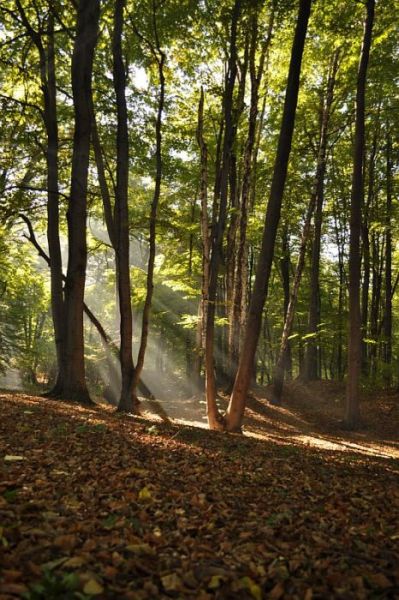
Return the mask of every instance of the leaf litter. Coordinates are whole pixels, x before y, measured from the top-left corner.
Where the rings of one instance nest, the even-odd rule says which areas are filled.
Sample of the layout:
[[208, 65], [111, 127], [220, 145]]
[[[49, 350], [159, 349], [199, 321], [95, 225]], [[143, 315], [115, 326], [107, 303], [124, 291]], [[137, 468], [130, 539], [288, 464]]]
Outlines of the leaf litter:
[[[127, 419], [102, 408], [92, 409], [20, 395], [1, 394], [0, 455], [0, 599], [24, 598], [30, 600], [105, 598], [136, 600], [158, 598], [239, 599], [399, 598], [399, 506], [398, 461], [354, 452], [340, 452], [280, 441], [227, 435], [185, 426], [153, 424], [147, 419]], [[25, 460], [4, 460], [7, 456], [21, 457]]]

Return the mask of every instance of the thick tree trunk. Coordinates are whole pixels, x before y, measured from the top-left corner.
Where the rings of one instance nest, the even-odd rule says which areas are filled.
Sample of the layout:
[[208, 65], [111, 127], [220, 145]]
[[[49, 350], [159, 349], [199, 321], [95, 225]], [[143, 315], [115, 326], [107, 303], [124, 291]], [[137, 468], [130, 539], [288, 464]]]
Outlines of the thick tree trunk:
[[116, 183], [114, 211], [114, 219], [116, 238], [116, 265], [120, 319], [120, 355], [121, 377], [121, 393], [118, 405], [118, 411], [133, 412], [134, 408], [132, 397], [132, 383], [133, 373], [132, 342], [133, 331], [130, 278], [129, 241], [128, 187], [129, 167], [129, 148], [127, 107], [125, 91], [126, 87], [126, 69], [123, 58], [122, 41], [124, 18], [125, 0], [115, 0], [114, 19], [112, 42], [113, 66], [113, 77], [115, 93], [117, 114], [116, 157]]
[[[214, 365], [215, 328], [214, 324], [215, 318], [219, 268], [223, 251], [223, 238], [225, 229], [227, 213], [228, 181], [230, 171], [231, 155], [234, 137], [233, 117], [232, 113], [233, 103], [233, 93], [237, 72], [237, 28], [241, 5], [241, 0], [235, 0], [232, 15], [231, 25], [229, 65], [226, 80], [223, 111], [224, 115], [224, 135], [221, 168], [217, 186], [219, 193], [218, 217], [214, 219], [213, 227], [209, 276], [208, 304], [205, 345], [206, 396], [208, 423], [210, 429], [221, 429], [221, 421], [216, 402], [217, 391]], [[216, 208], [216, 198], [213, 206]]]
[[269, 280], [273, 257], [276, 234], [279, 221], [294, 127], [299, 87], [299, 81], [303, 51], [311, 5], [311, 0], [301, 0], [292, 51], [285, 100], [282, 123], [280, 132], [271, 188], [262, 240], [262, 244], [257, 267], [254, 287], [250, 304], [244, 341], [233, 391], [230, 400], [226, 416], [226, 426], [229, 431], [240, 431], [246, 402], [261, 325], [262, 313], [267, 295]]
[[357, 83], [356, 104], [356, 119], [351, 198], [350, 233], [349, 266], [349, 328], [348, 351], [348, 372], [346, 392], [345, 425], [349, 428], [355, 428], [359, 419], [359, 384], [361, 360], [361, 329], [360, 306], [360, 236], [363, 195], [363, 169], [365, 138], [365, 90], [374, 16], [375, 0], [367, 0], [367, 16], [365, 22], [363, 42], [360, 58]]
[[68, 265], [65, 290], [67, 341], [67, 359], [66, 378], [62, 395], [66, 398], [86, 403], [90, 402], [85, 379], [84, 353], [83, 310], [87, 253], [86, 230], [87, 204], [87, 188], [91, 126], [91, 82], [94, 53], [97, 37], [99, 14], [99, 0], [80, 0], [77, 11], [77, 27], [72, 62], [72, 84], [75, 118], [75, 127], [74, 131], [70, 197], [67, 216], [68, 226]]
[[319, 349], [316, 339], [320, 317], [320, 286], [319, 282], [320, 262], [322, 220], [324, 197], [324, 185], [328, 140], [328, 132], [331, 109], [334, 98], [334, 90], [339, 58], [339, 50], [336, 50], [332, 58], [328, 74], [326, 96], [322, 104], [321, 125], [314, 191], [316, 198], [316, 206], [315, 211], [310, 286], [310, 298], [308, 331], [313, 337], [309, 338], [306, 353], [305, 376], [308, 381], [317, 379], [321, 370], [319, 362]]

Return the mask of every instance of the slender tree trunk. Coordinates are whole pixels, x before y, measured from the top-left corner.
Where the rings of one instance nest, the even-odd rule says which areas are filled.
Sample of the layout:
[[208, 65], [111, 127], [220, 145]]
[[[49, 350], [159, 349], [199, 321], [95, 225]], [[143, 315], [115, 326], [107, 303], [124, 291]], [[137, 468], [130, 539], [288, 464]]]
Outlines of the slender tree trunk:
[[392, 155], [392, 144], [390, 131], [387, 136], [386, 157], [386, 238], [385, 251], [385, 292], [384, 329], [384, 355], [385, 369], [384, 378], [386, 386], [390, 387], [392, 380], [391, 368], [392, 354], [392, 233], [391, 229], [392, 201], [393, 168]]
[[47, 230], [47, 236], [50, 259], [51, 304], [57, 356], [58, 372], [56, 383], [50, 395], [57, 395], [62, 391], [65, 380], [66, 362], [66, 349], [65, 340], [66, 336], [65, 325], [65, 312], [62, 274], [62, 261], [59, 231], [59, 205], [58, 182], [58, 131], [56, 93], [55, 59], [54, 36], [54, 19], [50, 12], [48, 28], [49, 28], [47, 55], [47, 92], [45, 92], [45, 118], [48, 142], [47, 147], [47, 183], [48, 191], [47, 214], [48, 219]]
[[252, 177], [252, 171], [258, 114], [259, 90], [264, 68], [265, 58], [271, 41], [274, 18], [274, 4], [273, 6], [266, 40], [263, 45], [258, 69], [256, 65], [255, 60], [258, 38], [258, 15], [256, 9], [251, 19], [251, 28], [252, 34], [250, 43], [249, 60], [249, 68], [251, 84], [251, 94], [248, 130], [244, 153], [244, 160], [239, 219], [239, 231], [234, 280], [231, 317], [231, 349], [230, 358], [231, 362], [230, 369], [234, 376], [236, 372], [239, 360], [240, 346], [242, 342], [241, 327], [244, 320], [243, 310], [245, 306], [244, 298], [247, 281], [246, 277], [247, 249], [247, 223]]
[[360, 306], [360, 236], [363, 196], [364, 192], [363, 167], [365, 140], [365, 95], [367, 72], [373, 27], [375, 0], [367, 0], [367, 16], [365, 22], [363, 41], [360, 58], [357, 83], [356, 104], [356, 119], [351, 198], [350, 233], [349, 266], [349, 328], [348, 351], [348, 372], [346, 392], [345, 425], [349, 428], [355, 428], [359, 419], [359, 383], [361, 360], [361, 329]]
[[[214, 363], [215, 329], [214, 323], [215, 319], [219, 268], [223, 251], [223, 240], [227, 214], [228, 180], [230, 171], [231, 155], [234, 138], [234, 132], [232, 111], [233, 105], [233, 93], [237, 72], [237, 28], [241, 5], [241, 0], [235, 0], [232, 15], [230, 41], [230, 53], [224, 100], [224, 136], [222, 156], [222, 162], [218, 186], [219, 190], [219, 197], [218, 218], [214, 219], [212, 239], [209, 279], [208, 304], [206, 331], [205, 358], [206, 386], [206, 397], [208, 422], [210, 429], [222, 429], [221, 421], [216, 402], [217, 393]], [[213, 206], [216, 208], [216, 199]]]
[[373, 342], [370, 346], [368, 354], [369, 362], [369, 374], [374, 384], [375, 382], [377, 367], [377, 352], [379, 337], [381, 330], [379, 326], [379, 319], [381, 304], [382, 280], [383, 257], [381, 254], [380, 233], [374, 231], [371, 236], [371, 261], [372, 283], [372, 288], [370, 308], [370, 337]]
[[339, 50], [336, 50], [331, 60], [328, 76], [326, 96], [322, 104], [321, 125], [314, 191], [316, 198], [316, 203], [314, 223], [314, 230], [310, 284], [310, 299], [308, 333], [314, 337], [309, 339], [306, 353], [305, 376], [308, 381], [317, 379], [321, 370], [318, 359], [318, 345], [316, 339], [318, 327], [320, 320], [320, 286], [319, 282], [320, 262], [322, 220], [324, 196], [324, 185], [328, 140], [328, 132], [331, 109], [334, 98], [334, 90], [339, 58]]
[[198, 110], [197, 140], [200, 150], [200, 192], [201, 214], [200, 218], [201, 226], [202, 258], [202, 272], [200, 310], [200, 323], [201, 357], [205, 349], [205, 336], [207, 317], [208, 302], [209, 282], [210, 246], [210, 234], [208, 212], [208, 151], [203, 132], [204, 126], [203, 122], [204, 108], [204, 92], [202, 86]]
[[72, 62], [72, 84], [75, 118], [75, 127], [74, 131], [70, 197], [67, 216], [68, 226], [68, 265], [65, 290], [67, 341], [67, 360], [66, 377], [62, 397], [86, 403], [90, 402], [85, 380], [83, 320], [83, 312], [86, 266], [87, 260], [86, 225], [87, 209], [87, 193], [91, 124], [91, 82], [94, 53], [97, 37], [99, 14], [99, 0], [80, 0], [77, 11], [77, 27]]
[[[291, 333], [295, 313], [295, 309], [306, 256], [307, 243], [310, 236], [311, 226], [311, 222], [316, 203], [317, 196], [315, 191], [311, 197], [307, 211], [301, 241], [296, 269], [293, 283], [291, 291], [289, 304], [287, 308], [279, 353], [274, 372], [272, 394], [272, 403], [277, 405], [281, 404], [281, 400], [283, 388], [285, 371], [285, 360], [288, 343], [288, 339]], [[317, 185], [317, 176], [316, 178], [316, 187]]]
[[164, 68], [166, 57], [165, 53], [161, 49], [158, 32], [155, 0], [153, 0], [153, 29], [155, 41], [155, 47], [151, 46], [150, 48], [157, 65], [159, 82], [159, 92], [157, 116], [155, 126], [156, 141], [155, 158], [156, 167], [155, 180], [155, 186], [150, 211], [149, 234], [149, 255], [147, 268], [146, 291], [146, 295], [143, 309], [140, 345], [136, 364], [133, 377], [132, 389], [134, 394], [139, 383], [143, 368], [148, 338], [150, 318], [154, 285], [154, 272], [156, 253], [156, 222], [161, 191], [162, 173], [163, 166], [162, 157], [162, 122], [165, 99], [165, 81]]
[[[280, 261], [280, 266], [284, 297], [284, 323], [285, 323], [290, 300], [290, 272], [291, 264], [289, 242], [288, 226], [285, 223], [282, 234], [282, 257]], [[284, 371], [292, 375], [292, 363], [291, 348], [288, 339], [287, 342], [284, 359]]]
[[116, 239], [116, 265], [120, 319], [120, 355], [121, 377], [121, 393], [118, 405], [118, 411], [132, 412], [134, 408], [132, 396], [133, 363], [132, 352], [132, 341], [133, 331], [131, 297], [129, 247], [128, 181], [129, 171], [129, 153], [128, 122], [126, 96], [126, 69], [123, 58], [122, 41], [124, 18], [125, 0], [115, 0], [114, 18], [112, 42], [113, 66], [113, 77], [117, 110], [116, 159], [116, 188], [115, 193], [114, 216]]
[[361, 372], [367, 377], [370, 370], [368, 344], [366, 340], [368, 331], [369, 307], [370, 271], [371, 266], [370, 255], [370, 247], [369, 214], [375, 199], [375, 162], [377, 149], [378, 129], [376, 128], [373, 137], [373, 142], [368, 163], [368, 186], [367, 197], [364, 208], [361, 229], [363, 264], [362, 299], [361, 308], [362, 334], [361, 348], [362, 352]]
[[230, 400], [226, 415], [226, 428], [230, 431], [240, 431], [246, 402], [261, 325], [263, 307], [266, 300], [269, 280], [273, 257], [276, 234], [279, 221], [294, 127], [299, 85], [302, 58], [311, 6], [311, 0], [301, 0], [300, 4], [292, 50], [281, 129], [279, 138], [271, 188], [262, 240], [262, 244], [257, 267], [254, 288], [251, 299], [244, 341], [233, 391]]
[[338, 312], [337, 353], [336, 355], [337, 363], [336, 367], [337, 371], [337, 377], [340, 382], [343, 378], [344, 373], [343, 348], [343, 323], [344, 321], [343, 316], [345, 293], [344, 253], [345, 241], [340, 234], [340, 230], [337, 213], [338, 209], [336, 206], [334, 217], [334, 226], [338, 256], [339, 289], [338, 290]]
[[62, 391], [65, 379], [66, 359], [66, 351], [65, 308], [64, 303], [62, 261], [59, 231], [59, 204], [58, 159], [59, 144], [56, 93], [55, 49], [54, 44], [54, 16], [50, 10], [47, 25], [47, 48], [43, 44], [41, 35], [33, 29], [21, 4], [20, 0], [16, 0], [16, 5], [22, 21], [27, 31], [38, 51], [40, 60], [40, 78], [44, 104], [43, 117], [47, 138], [46, 152], [47, 174], [47, 236], [50, 259], [51, 307], [57, 358], [57, 375], [55, 385], [45, 396], [57, 397]]
[[362, 339], [367, 337], [368, 329], [369, 303], [370, 273], [370, 246], [368, 220], [368, 215], [366, 210], [361, 229], [362, 244], [363, 264], [362, 298], [361, 307], [361, 322], [362, 338], [361, 347], [362, 351], [361, 364], [361, 371], [364, 376], [367, 376], [369, 371], [368, 359], [367, 342]]

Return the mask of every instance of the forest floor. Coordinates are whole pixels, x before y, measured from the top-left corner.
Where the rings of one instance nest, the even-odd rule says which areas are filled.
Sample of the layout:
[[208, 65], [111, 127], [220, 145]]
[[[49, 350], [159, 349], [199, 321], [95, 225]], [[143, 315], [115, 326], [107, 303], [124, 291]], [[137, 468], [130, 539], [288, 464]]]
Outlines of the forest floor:
[[[162, 598], [231, 599], [399, 598], [399, 396], [383, 394], [362, 400], [363, 426], [357, 433], [344, 431], [341, 424], [343, 388], [322, 381], [309, 387], [294, 383], [287, 386], [283, 407], [273, 407], [267, 402], [268, 390], [258, 388], [250, 398], [244, 436], [210, 432], [203, 428], [203, 408], [198, 397], [159, 405], [144, 401], [142, 417], [121, 416], [108, 407], [85, 408], [21, 394], [0, 392], [0, 600], [23, 597], [32, 600], [107, 598], [133, 600]], [[154, 408], [164, 419], [149, 414]]]

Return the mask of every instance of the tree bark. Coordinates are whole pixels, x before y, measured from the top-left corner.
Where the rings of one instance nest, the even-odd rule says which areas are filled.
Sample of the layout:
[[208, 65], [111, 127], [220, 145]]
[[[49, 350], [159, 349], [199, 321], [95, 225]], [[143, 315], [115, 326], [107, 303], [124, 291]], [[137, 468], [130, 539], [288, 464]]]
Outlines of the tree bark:
[[386, 230], [385, 234], [386, 238], [385, 251], [385, 297], [384, 324], [383, 332], [384, 336], [384, 351], [383, 355], [385, 364], [384, 380], [387, 387], [390, 387], [392, 380], [391, 366], [392, 358], [392, 233], [391, 229], [392, 207], [393, 162], [392, 159], [392, 143], [390, 130], [387, 137], [386, 154]]
[[133, 331], [130, 276], [128, 192], [129, 166], [129, 153], [128, 122], [126, 96], [126, 69], [123, 58], [122, 42], [124, 19], [125, 0], [115, 0], [114, 19], [112, 41], [113, 69], [113, 78], [116, 102], [117, 120], [116, 149], [116, 181], [114, 213], [116, 252], [116, 265], [120, 319], [120, 355], [121, 377], [121, 392], [118, 404], [118, 411], [133, 412], [134, 408], [132, 396], [133, 361], [132, 352], [132, 343]]
[[132, 389], [134, 395], [139, 382], [143, 368], [148, 338], [151, 306], [152, 302], [154, 283], [154, 272], [156, 253], [156, 222], [161, 189], [163, 163], [162, 160], [162, 122], [165, 99], [165, 81], [164, 68], [166, 56], [161, 47], [158, 32], [155, 0], [153, 0], [152, 22], [155, 41], [155, 48], [150, 42], [150, 48], [158, 67], [159, 89], [159, 96], [156, 122], [155, 127], [156, 139], [155, 160], [156, 164], [155, 183], [155, 187], [150, 210], [149, 235], [149, 254], [147, 270], [146, 289], [146, 296], [143, 309], [140, 345], [133, 376]]
[[16, 5], [22, 21], [27, 31], [38, 51], [40, 62], [40, 77], [43, 96], [44, 109], [42, 114], [47, 136], [46, 153], [47, 175], [47, 236], [50, 260], [51, 307], [57, 358], [57, 377], [53, 387], [45, 396], [57, 397], [62, 391], [65, 379], [66, 363], [66, 349], [65, 310], [63, 288], [62, 259], [59, 232], [59, 204], [58, 159], [59, 144], [56, 93], [55, 49], [54, 44], [54, 14], [49, 12], [47, 27], [47, 46], [44, 46], [41, 35], [32, 27], [21, 4], [20, 0], [16, 0]]
[[250, 304], [246, 330], [237, 373], [233, 390], [226, 415], [226, 428], [230, 431], [240, 431], [246, 402], [261, 325], [263, 308], [266, 300], [273, 257], [276, 234], [279, 221], [294, 127], [297, 102], [298, 98], [300, 72], [303, 52], [311, 6], [311, 0], [301, 0], [298, 14], [292, 51], [281, 127], [264, 229], [260, 254], [257, 267], [254, 287]]
[[247, 243], [247, 223], [250, 198], [256, 129], [259, 109], [259, 90], [263, 73], [266, 56], [272, 36], [274, 17], [274, 5], [273, 5], [266, 39], [263, 45], [258, 67], [256, 67], [255, 58], [258, 39], [258, 13], [255, 11], [251, 18], [251, 28], [252, 32], [249, 56], [249, 68], [251, 84], [251, 97], [247, 137], [245, 145], [240, 207], [238, 244], [236, 258], [231, 318], [231, 350], [230, 354], [231, 368], [234, 375], [237, 369], [242, 338], [241, 331], [244, 319], [244, 305], [246, 281]]
[[[310, 236], [311, 222], [317, 199], [316, 188], [311, 197], [306, 214], [299, 252], [298, 259], [291, 291], [289, 304], [286, 313], [278, 358], [274, 371], [272, 394], [272, 403], [279, 406], [281, 403], [285, 372], [285, 360], [288, 343], [288, 339], [291, 333], [297, 299], [304, 266], [305, 262], [307, 243]], [[316, 181], [315, 188], [317, 187], [318, 177], [316, 174]]]
[[375, 196], [375, 162], [377, 149], [378, 129], [376, 127], [373, 137], [373, 142], [368, 163], [368, 186], [367, 197], [363, 211], [363, 215], [361, 229], [363, 272], [361, 311], [362, 338], [361, 345], [362, 354], [361, 361], [361, 371], [363, 375], [368, 377], [370, 369], [368, 344], [366, 340], [368, 332], [369, 306], [370, 272], [371, 265], [370, 254], [370, 233], [369, 228], [370, 212], [373, 207]]
[[320, 373], [319, 350], [316, 339], [318, 327], [320, 320], [320, 285], [319, 281], [320, 263], [321, 239], [322, 221], [324, 197], [324, 183], [326, 168], [329, 124], [332, 104], [334, 99], [334, 90], [339, 58], [339, 50], [335, 50], [331, 61], [328, 74], [326, 95], [322, 105], [321, 125], [314, 190], [316, 198], [316, 204], [314, 222], [314, 230], [310, 284], [310, 298], [308, 332], [313, 337], [308, 340], [305, 363], [305, 378], [309, 381], [317, 379]]
[[91, 84], [94, 53], [97, 37], [99, 14], [99, 0], [80, 0], [77, 10], [77, 24], [72, 63], [72, 85], [75, 119], [71, 179], [71, 189], [67, 215], [68, 227], [68, 265], [65, 288], [67, 341], [66, 358], [66, 377], [62, 394], [64, 398], [86, 403], [90, 401], [85, 379], [83, 317], [83, 310], [87, 253], [86, 229], [87, 207], [87, 191], [91, 125]]
[[200, 215], [201, 229], [202, 257], [201, 297], [200, 304], [200, 334], [201, 346], [200, 351], [202, 357], [205, 347], [205, 336], [207, 317], [209, 282], [210, 244], [210, 236], [208, 212], [208, 149], [204, 137], [204, 92], [201, 86], [200, 100], [198, 109], [197, 140], [200, 150], [200, 195], [201, 211]]
[[[231, 160], [231, 154], [234, 137], [234, 132], [232, 111], [233, 105], [233, 93], [237, 72], [237, 29], [239, 16], [241, 8], [241, 0], [235, 0], [232, 15], [231, 25], [229, 62], [224, 99], [224, 135], [221, 168], [217, 186], [219, 193], [218, 217], [214, 221], [213, 225], [209, 277], [208, 303], [205, 345], [206, 398], [208, 422], [210, 429], [222, 429], [221, 421], [216, 402], [217, 391], [214, 364], [215, 326], [214, 327], [219, 267], [223, 250], [223, 238], [225, 229], [227, 212], [228, 182]], [[216, 199], [213, 205], [216, 209]]]
[[[284, 321], [286, 320], [288, 308], [290, 300], [290, 277], [291, 263], [289, 242], [288, 225], [285, 223], [282, 233], [282, 257], [280, 261], [280, 268], [282, 280], [284, 299], [283, 307]], [[284, 360], [284, 371], [291, 376], [292, 374], [292, 358], [289, 340], [287, 342]]]
[[375, 0], [367, 0], [367, 14], [365, 22], [363, 42], [361, 52], [357, 80], [355, 137], [353, 161], [350, 225], [349, 274], [349, 328], [348, 351], [348, 373], [346, 391], [346, 400], [344, 421], [347, 428], [355, 428], [359, 420], [359, 385], [361, 358], [361, 329], [360, 306], [360, 234], [362, 209], [364, 189], [364, 178], [363, 167], [365, 140], [365, 91], [374, 17]]

